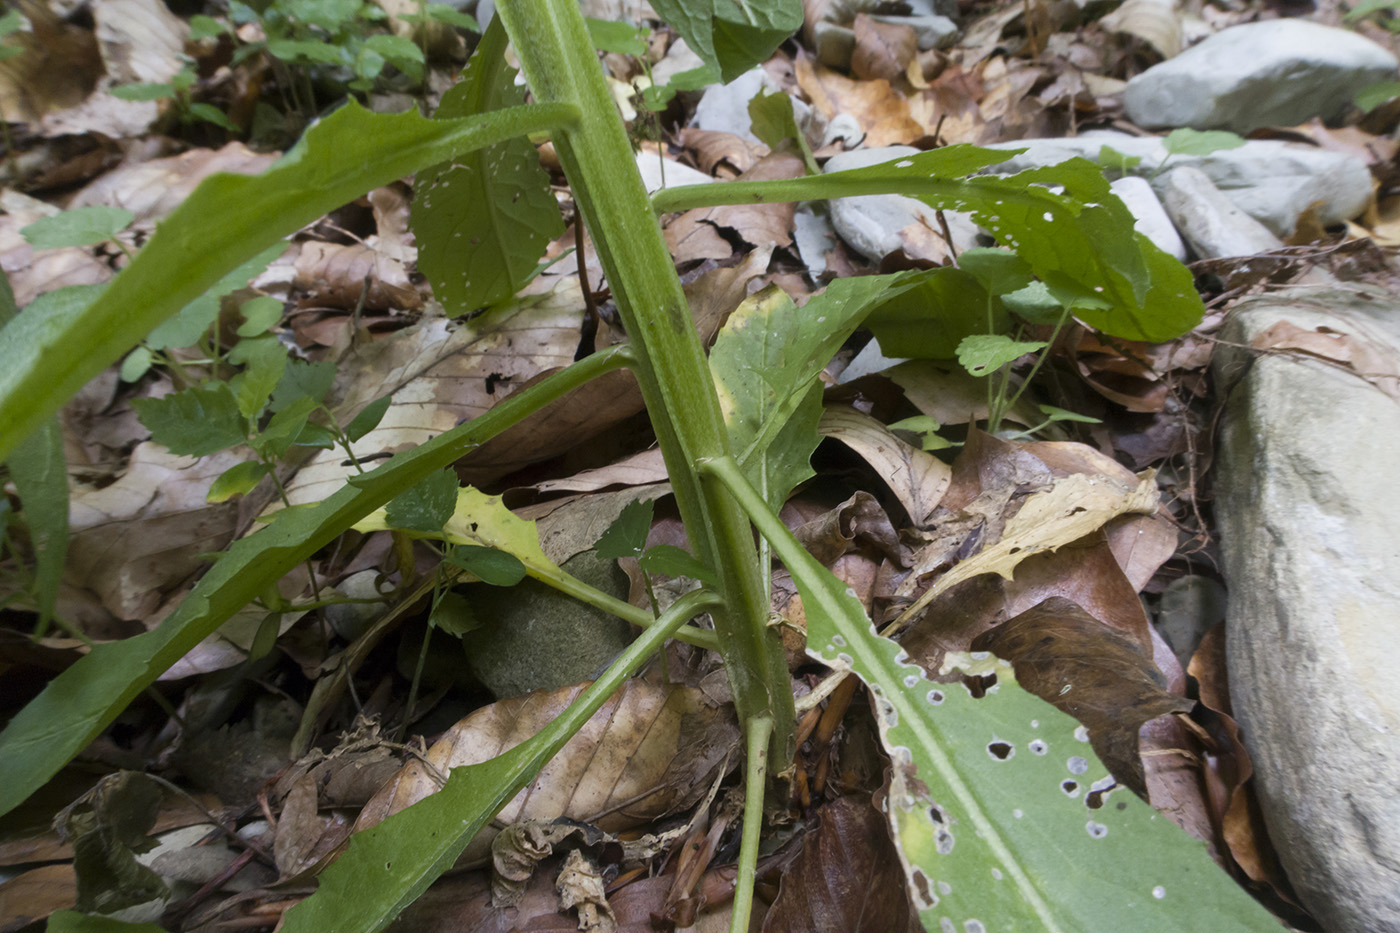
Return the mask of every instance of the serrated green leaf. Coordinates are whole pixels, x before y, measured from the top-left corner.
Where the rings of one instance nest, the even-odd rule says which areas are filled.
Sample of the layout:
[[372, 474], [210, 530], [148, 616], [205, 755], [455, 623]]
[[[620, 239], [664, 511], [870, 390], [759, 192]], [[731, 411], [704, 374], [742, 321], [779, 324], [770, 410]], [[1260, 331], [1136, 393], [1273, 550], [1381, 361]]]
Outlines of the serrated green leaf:
[[259, 461], [243, 461], [224, 471], [211, 485], [206, 497], [206, 502], [219, 503], [243, 495], [251, 491], [271, 471], [267, 465]]
[[377, 34], [367, 38], [364, 44], [366, 48], [380, 55], [399, 70], [413, 80], [421, 79], [426, 59], [421, 48], [407, 37], [390, 34]]
[[449, 470], [437, 473], [423, 480], [394, 498], [386, 507], [386, 519], [391, 527], [424, 534], [440, 534], [448, 520], [452, 518], [457, 499], [459, 483], [455, 472]]
[[1246, 140], [1236, 133], [1218, 130], [1201, 131], [1185, 127], [1173, 130], [1163, 141], [1163, 147], [1171, 155], [1205, 155], [1213, 152], [1238, 148], [1244, 145]]
[[135, 215], [127, 209], [107, 206], [92, 206], [72, 209], [51, 217], [43, 218], [20, 229], [21, 236], [35, 249], [49, 249], [92, 245], [109, 240], [131, 223]]
[[478, 34], [482, 31], [478, 21], [472, 16], [462, 12], [446, 4], [430, 3], [423, 6], [423, 13], [427, 18]]
[[459, 544], [450, 549], [445, 556], [448, 562], [472, 574], [485, 583], [497, 586], [512, 586], [524, 579], [526, 572], [525, 565], [514, 555], [495, 548], [476, 545]]
[[973, 276], [988, 294], [998, 297], [1019, 290], [1031, 284], [1033, 276], [1029, 265], [1016, 252], [999, 248], [972, 248], [963, 251], [957, 258], [957, 267]]
[[266, 332], [281, 320], [284, 312], [283, 303], [278, 299], [268, 296], [259, 296], [243, 302], [239, 307], [245, 321], [237, 328], [236, 334], [241, 337], [255, 337]]
[[336, 371], [334, 363], [328, 360], [312, 362], [293, 360], [284, 371], [271, 397], [270, 408], [273, 412], [278, 412], [305, 397], [317, 403], [322, 401], [334, 382]]
[[309, 417], [319, 406], [317, 400], [304, 396], [297, 399], [274, 414], [263, 431], [250, 440], [250, 445], [264, 456], [273, 459], [282, 458], [306, 428]]
[[639, 560], [640, 567], [648, 574], [661, 574], [673, 577], [687, 577], [716, 587], [720, 585], [717, 573], [686, 551], [674, 545], [661, 544], [647, 548], [642, 554]]
[[247, 442], [247, 427], [232, 391], [226, 383], [215, 383], [207, 386], [196, 386], [160, 398], [132, 400], [131, 404], [142, 424], [152, 432], [152, 440], [164, 446], [177, 455], [204, 456]]
[[109, 91], [113, 96], [123, 100], [134, 101], [148, 101], [173, 98], [175, 94], [175, 88], [169, 83], [146, 83], [138, 82], [113, 86]]
[[450, 635], [460, 638], [480, 626], [480, 622], [467, 599], [451, 591], [445, 593], [436, 601], [429, 615], [429, 623]]
[[599, 557], [610, 560], [626, 557], [639, 557], [645, 548], [646, 539], [650, 529], [654, 512], [654, 500], [633, 500], [625, 506], [619, 515], [595, 543], [594, 548]]
[[379, 425], [392, 403], [392, 395], [384, 395], [365, 406], [349, 423], [344, 429], [347, 437], [351, 442], [358, 441]]
[[957, 357], [960, 363], [971, 375], [979, 377], [985, 376], [1025, 355], [1047, 347], [1047, 343], [1038, 341], [1028, 342], [1016, 341], [1004, 335], [971, 335], [963, 339], [957, 349]]
[[255, 423], [268, 403], [271, 394], [278, 384], [288, 364], [287, 352], [281, 343], [270, 335], [241, 340], [229, 355], [230, 362], [243, 365], [245, 369], [234, 376], [229, 382], [240, 412], [249, 423]]
[[[432, 284], [434, 296], [454, 317], [509, 298], [533, 275], [548, 242], [563, 233], [562, 218], [533, 144], [522, 138], [507, 141], [419, 172], [410, 221], [419, 245], [418, 266]], [[443, 119], [506, 107], [524, 100], [524, 89], [514, 86], [515, 70], [504, 64], [505, 33], [499, 22], [492, 21], [468, 66], [464, 79], [445, 93], [436, 117]]]
[[[296, 146], [260, 177], [217, 173], [207, 178], [172, 214], [164, 219], [133, 262], [116, 277], [90, 306], [57, 322], [22, 314], [0, 334], [0, 458], [100, 371], [126, 354], [159, 323], [201, 294], [223, 274], [311, 222], [369, 190], [476, 147], [554, 126], [576, 117], [576, 108], [566, 104], [542, 104], [454, 120], [427, 120], [415, 111], [374, 115], [352, 101], [308, 129]], [[219, 236], [210, 236], [210, 223], [217, 223]]]
[[[514, 556], [534, 575], [558, 577], [559, 567], [544, 554], [535, 522], [519, 518], [503, 505], [499, 496], [489, 496], [472, 487], [463, 487], [456, 490], [456, 504], [447, 522], [436, 530], [421, 533], [459, 545], [476, 545], [495, 549]], [[376, 511], [354, 525], [354, 529], [365, 532], [405, 527], [389, 519], [387, 508]]]
[[1048, 288], [1042, 282], [1032, 282], [1024, 288], [1002, 296], [1003, 305], [1014, 314], [1032, 324], [1053, 325], [1059, 321], [1065, 312], [1063, 305], [1053, 296]]

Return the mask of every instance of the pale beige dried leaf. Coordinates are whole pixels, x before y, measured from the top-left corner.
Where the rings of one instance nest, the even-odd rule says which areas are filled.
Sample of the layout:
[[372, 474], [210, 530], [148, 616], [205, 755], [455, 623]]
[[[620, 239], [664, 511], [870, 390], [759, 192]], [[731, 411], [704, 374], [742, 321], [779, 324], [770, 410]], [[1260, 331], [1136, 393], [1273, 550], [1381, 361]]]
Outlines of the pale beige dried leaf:
[[1111, 32], [1127, 34], [1141, 39], [1150, 45], [1164, 58], [1172, 58], [1181, 52], [1183, 43], [1182, 20], [1182, 11], [1174, 4], [1165, 3], [1160, 0], [1126, 0], [1123, 4], [1100, 19], [1098, 23]]
[[861, 79], [882, 79], [892, 82], [900, 77], [918, 52], [917, 34], [911, 25], [880, 22], [861, 12], [854, 18], [855, 47], [850, 64], [852, 72]]
[[[173, 681], [235, 667], [246, 662], [268, 612], [258, 606], [250, 605], [231, 616], [217, 631], [209, 635], [159, 676], [160, 681]], [[304, 616], [305, 612], [283, 613], [278, 620], [278, 636], [285, 634]]]
[[71, 498], [70, 523], [73, 533], [66, 570], [67, 580], [94, 593], [116, 618], [147, 620], [166, 594], [207, 565], [198, 555], [223, 549], [233, 537], [237, 514], [236, 502], [213, 504], [204, 501], [211, 482], [224, 471], [247, 458], [247, 452], [231, 450], [200, 458], [177, 456], [148, 441], [136, 446], [124, 475], [102, 489], [78, 489]]
[[1135, 512], [1150, 513], [1157, 509], [1159, 498], [1154, 472], [1147, 471], [1134, 486], [1111, 476], [1077, 473], [1056, 478], [1049, 489], [1029, 496], [1016, 514], [1008, 520], [1000, 539], [986, 545], [975, 555], [955, 565], [938, 579], [900, 618], [912, 618], [937, 596], [961, 582], [986, 573], [995, 573], [1009, 581], [1018, 563], [1035, 554], [1055, 550], [1096, 530], [1118, 515]]
[[1393, 398], [1400, 400], [1400, 360], [1383, 345], [1379, 348], [1360, 334], [1350, 334], [1322, 326], [1311, 329], [1304, 329], [1287, 321], [1279, 321], [1260, 332], [1251, 341], [1251, 347], [1258, 350], [1294, 351], [1342, 365]]
[[638, 486], [663, 482], [669, 479], [660, 448], [653, 448], [627, 457], [603, 467], [582, 471], [571, 476], [543, 481], [528, 487], [541, 494], [587, 492], [599, 491], [612, 486]]
[[876, 419], [848, 407], [829, 407], [824, 411], [819, 427], [822, 434], [846, 444], [866, 461], [883, 480], [905, 509], [912, 524], [920, 527], [925, 526], [939, 504], [951, 480], [951, 467], [931, 454], [907, 444]]
[[410, 227], [410, 199], [403, 186], [395, 185], [376, 188], [366, 196], [373, 213], [377, 235], [365, 241], [383, 255], [404, 264], [416, 263], [417, 253], [414, 235]]
[[572, 849], [568, 854], [556, 880], [556, 888], [559, 892], [561, 907], [566, 910], [576, 909], [578, 916], [578, 930], [588, 933], [617, 933], [618, 924], [606, 897], [604, 880], [598, 867], [578, 849]]
[[719, 167], [725, 163], [733, 169], [733, 174], [743, 173], [753, 166], [757, 157], [748, 142], [738, 135], [720, 131], [686, 128], [681, 130], [678, 137], [680, 144], [692, 152], [697, 166], [708, 174], [714, 175]]
[[[277, 157], [276, 153], [256, 153], [236, 140], [217, 150], [196, 149], [174, 156], [124, 166], [107, 173], [82, 189], [70, 203], [70, 207], [95, 206], [99, 205], [125, 208], [135, 214], [134, 226], [148, 229], [179, 206], [201, 181], [213, 173], [257, 174], [268, 168]], [[209, 218], [212, 235], [219, 219]]]
[[[698, 690], [677, 685], [661, 686], [634, 678], [617, 691], [568, 743], [499, 814], [497, 824], [565, 818], [590, 823], [610, 833], [633, 827], [690, 805], [704, 793], [715, 770], [725, 765], [737, 745], [738, 731], [731, 709], [710, 706]], [[429, 749], [426, 762], [414, 758], [367, 804], [355, 828], [363, 829], [437, 791], [440, 777], [452, 768], [485, 761], [521, 743], [557, 717], [587, 686], [578, 685], [496, 702], [462, 719]], [[468, 858], [482, 857], [489, 833], [483, 833], [468, 850]]]
[[369, 310], [417, 310], [423, 306], [423, 297], [412, 284], [403, 263], [368, 245], [359, 243], [345, 244], [311, 241], [302, 244], [296, 263], [295, 287], [320, 305], [350, 310], [359, 307]]

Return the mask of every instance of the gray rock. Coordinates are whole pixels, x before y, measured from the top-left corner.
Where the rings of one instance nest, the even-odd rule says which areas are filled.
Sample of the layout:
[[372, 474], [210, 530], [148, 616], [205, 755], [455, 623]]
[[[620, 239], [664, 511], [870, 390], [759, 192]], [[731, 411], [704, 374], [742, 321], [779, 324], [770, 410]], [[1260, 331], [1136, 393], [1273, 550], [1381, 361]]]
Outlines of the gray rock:
[[[1400, 497], [1395, 492], [1394, 465], [1400, 458], [1400, 404], [1349, 371], [1298, 356], [1277, 353], [1248, 362], [1239, 351], [1217, 353], [1217, 384], [1231, 386], [1222, 435], [1215, 505], [1220, 524], [1223, 566], [1229, 589], [1227, 646], [1232, 704], [1253, 760], [1259, 799], [1275, 849], [1305, 904], [1330, 933], [1400, 932], [1400, 680], [1392, 669], [1400, 651]], [[1366, 338], [1375, 347], [1400, 356], [1400, 308], [1393, 297], [1377, 290], [1311, 288], [1259, 297], [1233, 311], [1222, 340], [1243, 344], [1280, 319], [1308, 329], [1320, 325]]]
[[[896, 195], [870, 195], [831, 200], [828, 204], [831, 222], [838, 235], [852, 248], [867, 258], [877, 262], [903, 245], [900, 231], [911, 224], [923, 223], [938, 231], [937, 211], [917, 199]], [[873, 149], [860, 149], [832, 156], [823, 167], [825, 173], [866, 167], [918, 154], [920, 150], [907, 146], [892, 146]], [[978, 228], [968, 214], [944, 210], [944, 217], [949, 226], [954, 248], [959, 252], [977, 245]]]
[[1192, 658], [1205, 634], [1225, 619], [1226, 590], [1219, 582], [1209, 577], [1191, 574], [1181, 577], [1171, 582], [1163, 592], [1154, 624], [1177, 658], [1183, 670], [1187, 669]]
[[1147, 128], [1188, 127], [1199, 129], [1228, 129], [1242, 134], [1266, 125], [1291, 126], [1319, 116], [1331, 120], [1344, 114], [1356, 92], [1369, 85], [1393, 77], [1399, 63], [1388, 50], [1353, 32], [1298, 19], [1280, 19], [1230, 27], [1131, 79], [1124, 92], [1125, 112], [1134, 123]]
[[[1325, 224], [1339, 223], [1360, 214], [1371, 201], [1372, 177], [1366, 166], [1359, 158], [1313, 147], [1270, 140], [1253, 140], [1240, 147], [1196, 156], [1167, 154], [1159, 137], [1140, 137], [1095, 130], [1074, 138], [1025, 140], [996, 144], [992, 148], [1026, 148], [1025, 152], [991, 168], [1000, 174], [1057, 163], [1078, 155], [1096, 162], [1104, 145], [1141, 160], [1130, 172], [1151, 178], [1161, 169], [1189, 165], [1200, 168], [1230, 200], [1281, 238], [1293, 234], [1300, 213], [1316, 203], [1318, 219]], [[1116, 172], [1117, 164], [1110, 161], [1104, 168]]]
[[[700, 129], [732, 133], [758, 145], [760, 141], [752, 132], [752, 123], [748, 111], [748, 103], [765, 88], [771, 93], [783, 93], [777, 82], [760, 66], [750, 70], [727, 84], [712, 86], [706, 89], [697, 105], [692, 125]], [[806, 134], [813, 130], [814, 110], [803, 101], [792, 98], [795, 119]]]
[[1284, 244], [1258, 221], [1244, 212], [1219, 191], [1203, 171], [1193, 166], [1182, 166], [1167, 173], [1160, 184], [1163, 207], [1198, 259], [1250, 256], [1280, 248]]
[[1144, 179], [1134, 176], [1115, 179], [1110, 185], [1110, 189], [1124, 204], [1135, 219], [1135, 228], [1165, 252], [1181, 261], [1186, 259], [1186, 250], [1181, 238], [1150, 184]]

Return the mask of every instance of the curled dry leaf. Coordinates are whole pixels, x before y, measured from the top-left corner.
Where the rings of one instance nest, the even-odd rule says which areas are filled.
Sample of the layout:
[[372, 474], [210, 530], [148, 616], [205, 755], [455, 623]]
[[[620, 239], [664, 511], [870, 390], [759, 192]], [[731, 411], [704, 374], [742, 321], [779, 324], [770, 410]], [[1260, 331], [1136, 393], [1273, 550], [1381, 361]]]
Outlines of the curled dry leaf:
[[778, 895], [764, 921], [762, 933], [804, 933], [808, 931], [842, 931], [848, 933], [914, 933], [923, 929], [916, 911], [912, 910], [905, 885], [904, 872], [883, 816], [865, 797], [847, 796], [833, 802], [821, 809], [819, 829], [803, 838], [803, 849], [783, 876]]
[[928, 452], [916, 448], [901, 440], [876, 419], [848, 407], [830, 407], [824, 411], [819, 427], [822, 434], [846, 444], [869, 463], [904, 507], [911, 523], [916, 527], [925, 527], [939, 504], [951, 481], [951, 468]]
[[1291, 350], [1343, 365], [1396, 400], [1400, 400], [1400, 359], [1384, 345], [1376, 346], [1363, 335], [1340, 332], [1324, 326], [1306, 330], [1286, 321], [1279, 321], [1257, 334], [1251, 341], [1251, 347], [1258, 350]]
[[852, 72], [861, 79], [882, 79], [893, 82], [903, 75], [918, 51], [918, 37], [912, 25], [878, 22], [862, 12], [856, 16], [853, 25], [855, 45], [850, 64]]
[[350, 823], [344, 816], [338, 813], [323, 817], [318, 813], [318, 785], [315, 777], [306, 773], [294, 783], [286, 798], [275, 831], [273, 850], [274, 859], [281, 881], [286, 882], [313, 870], [326, 861], [350, 835]]
[[[633, 678], [614, 694], [548, 765], [498, 814], [497, 823], [566, 818], [590, 823], [610, 832], [632, 827], [687, 806], [705, 792], [716, 769], [727, 766], [739, 738], [731, 709], [712, 707], [698, 690], [679, 686], [659, 686]], [[437, 791], [443, 776], [453, 767], [485, 761], [521, 743], [557, 716], [587, 685], [576, 686], [500, 701], [477, 711], [457, 723], [430, 749], [425, 760], [412, 759], [365, 807], [355, 828], [363, 829]], [[469, 846], [464, 859], [481, 859], [487, 849], [489, 829]]]
[[295, 264], [294, 286], [319, 305], [347, 309], [362, 307], [367, 310], [415, 310], [423, 306], [423, 298], [412, 284], [403, 263], [363, 243], [342, 244], [322, 242], [305, 242], [302, 246]]
[[[687, 211], [668, 224], [665, 231], [667, 242], [678, 262], [705, 258], [726, 259], [735, 249], [715, 228], [723, 228], [756, 248], [770, 244], [791, 245], [796, 204], [792, 202], [773, 203], [724, 205]], [[793, 153], [779, 152], [767, 155], [739, 178], [744, 181], [778, 180], [802, 177], [806, 170], [801, 158]]]

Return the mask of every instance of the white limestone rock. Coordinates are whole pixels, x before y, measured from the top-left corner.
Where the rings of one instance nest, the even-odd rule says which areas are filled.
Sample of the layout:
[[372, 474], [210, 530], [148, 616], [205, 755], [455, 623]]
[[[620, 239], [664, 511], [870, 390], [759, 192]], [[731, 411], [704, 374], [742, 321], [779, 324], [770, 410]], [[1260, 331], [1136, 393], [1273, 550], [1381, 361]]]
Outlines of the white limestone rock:
[[1122, 98], [1128, 117], [1144, 128], [1183, 127], [1232, 130], [1242, 134], [1263, 126], [1292, 126], [1319, 116], [1329, 120], [1342, 116], [1356, 92], [1376, 82], [1393, 78], [1400, 62], [1386, 49], [1354, 32], [1298, 19], [1279, 19], [1230, 27], [1131, 79]]
[[[1158, 183], [1162, 177], [1158, 170], [1190, 165], [1201, 169], [1232, 202], [1281, 238], [1293, 234], [1299, 214], [1316, 203], [1318, 220], [1328, 225], [1351, 219], [1366, 209], [1372, 197], [1372, 176], [1364, 162], [1353, 156], [1309, 146], [1272, 140], [1250, 140], [1241, 147], [1199, 155], [1168, 155], [1159, 137], [1139, 137], [1107, 131], [1092, 131], [1073, 138], [1024, 140], [995, 144], [993, 148], [1025, 148], [1025, 152], [989, 169], [1003, 175], [1080, 156], [1096, 162], [1104, 145], [1141, 161], [1129, 171]], [[1104, 168], [1116, 171], [1118, 164], [1110, 162]]]
[[1219, 190], [1202, 170], [1193, 166], [1182, 166], [1166, 173], [1161, 184], [1162, 204], [1175, 225], [1198, 259], [1224, 258], [1250, 256], [1281, 248], [1284, 244], [1258, 221], [1241, 210]]
[[1228, 594], [1227, 649], [1232, 705], [1253, 761], [1259, 799], [1275, 850], [1305, 904], [1329, 933], [1400, 932], [1400, 680], [1393, 668], [1400, 651], [1400, 504], [1393, 467], [1400, 459], [1400, 403], [1351, 371], [1296, 355], [1272, 354], [1254, 358], [1226, 347], [1246, 343], [1271, 324], [1283, 320], [1305, 329], [1323, 326], [1358, 337], [1394, 358], [1400, 355], [1400, 309], [1394, 297], [1376, 289], [1310, 287], [1254, 298], [1233, 310], [1215, 360], [1217, 381], [1229, 398], [1219, 450], [1215, 501]]
[[[940, 229], [935, 210], [917, 199], [896, 195], [871, 195], [836, 199], [829, 202], [830, 219], [835, 230], [847, 244], [866, 258], [877, 262], [904, 245], [899, 232], [911, 224], [922, 223], [936, 231]], [[919, 154], [920, 150], [906, 145], [870, 149], [861, 149], [839, 154], [829, 159], [822, 169], [827, 173], [870, 166]], [[954, 248], [959, 252], [977, 245], [978, 228], [968, 214], [944, 210], [944, 218], [949, 226]]]

